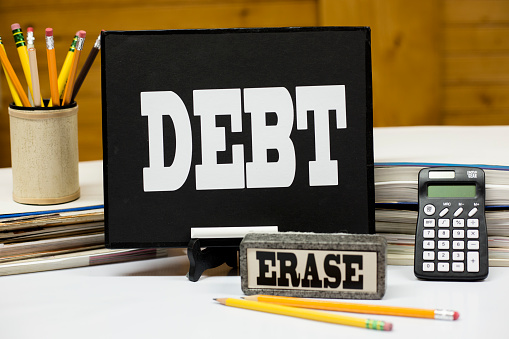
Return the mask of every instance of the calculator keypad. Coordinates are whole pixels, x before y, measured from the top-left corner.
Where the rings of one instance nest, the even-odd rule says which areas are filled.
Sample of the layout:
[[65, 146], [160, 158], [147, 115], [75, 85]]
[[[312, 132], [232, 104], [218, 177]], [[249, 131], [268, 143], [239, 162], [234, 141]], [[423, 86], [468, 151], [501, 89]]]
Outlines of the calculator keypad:
[[431, 204], [427, 204], [424, 208], [424, 212], [426, 216], [423, 220], [422, 236], [423, 240], [422, 269], [425, 272], [479, 272], [479, 219], [474, 218], [478, 208], [466, 209], [460, 207], [452, 211], [447, 207], [440, 210], [434, 218], [434, 215], [437, 208]]

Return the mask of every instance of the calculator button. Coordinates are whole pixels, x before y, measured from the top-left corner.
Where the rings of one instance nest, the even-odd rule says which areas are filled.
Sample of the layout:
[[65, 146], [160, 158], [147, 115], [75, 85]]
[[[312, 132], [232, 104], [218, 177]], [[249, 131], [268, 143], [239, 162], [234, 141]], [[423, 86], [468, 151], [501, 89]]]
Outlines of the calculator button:
[[467, 255], [467, 271], [470, 272], [479, 272], [479, 252], [468, 252]]
[[444, 208], [439, 214], [440, 217], [442, 217], [448, 213], [449, 212], [449, 208]]
[[464, 241], [453, 241], [453, 249], [457, 250], [461, 250], [464, 249]]
[[435, 252], [433, 251], [423, 251], [423, 260], [434, 260], [435, 254]]
[[435, 242], [432, 240], [428, 240], [423, 242], [423, 249], [434, 249], [435, 247]]
[[467, 234], [467, 238], [474, 239], [480, 238], [479, 237], [479, 231], [477, 230], [468, 230]]
[[435, 219], [424, 219], [424, 227], [434, 227], [435, 225]]
[[479, 227], [479, 219], [467, 219], [467, 226], [470, 227]]
[[477, 213], [478, 209], [479, 208], [475, 207], [473, 209], [469, 211], [468, 216], [471, 217]]
[[449, 238], [450, 234], [450, 232], [447, 228], [447, 230], [439, 230], [438, 235], [439, 238]]
[[453, 219], [453, 227], [464, 227], [464, 219]]
[[438, 226], [441, 227], [449, 227], [450, 225], [450, 219], [439, 219], [438, 222]]
[[463, 272], [464, 270], [464, 263], [462, 262], [454, 262], [452, 265], [452, 270], [455, 272]]
[[434, 214], [435, 212], [435, 206], [431, 204], [428, 204], [424, 206], [424, 213], [429, 216]]
[[438, 271], [441, 272], [448, 272], [449, 270], [449, 263], [438, 263]]
[[429, 229], [431, 230], [426, 229], [425, 231], [424, 229], [423, 236], [425, 238], [434, 238], [435, 236], [435, 230], [433, 229]]
[[453, 233], [453, 238], [464, 238], [464, 232], [466, 231], [462, 230], [454, 230]]
[[456, 261], [463, 261], [464, 259], [464, 252], [453, 252], [453, 260]]
[[447, 251], [442, 251], [438, 252], [438, 260], [449, 260], [449, 252]]
[[454, 213], [454, 217], [456, 217], [460, 215], [463, 211], [463, 208], [461, 207], [457, 209]]
[[427, 271], [430, 272], [434, 271], [434, 263], [432, 262], [424, 262], [423, 265], [423, 271]]
[[467, 248], [470, 250], [479, 250], [479, 241], [468, 241], [467, 244]]
[[438, 241], [438, 247], [439, 249], [443, 249], [445, 250], [449, 249], [449, 241]]

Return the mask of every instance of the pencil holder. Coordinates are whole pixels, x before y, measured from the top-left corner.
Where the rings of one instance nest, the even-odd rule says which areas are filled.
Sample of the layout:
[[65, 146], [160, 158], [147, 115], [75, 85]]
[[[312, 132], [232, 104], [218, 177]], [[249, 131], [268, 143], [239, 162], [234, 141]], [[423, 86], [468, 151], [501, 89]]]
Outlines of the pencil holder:
[[79, 178], [78, 130], [77, 121], [78, 106], [75, 102], [68, 106], [43, 108], [39, 107], [19, 107], [11, 104], [9, 108], [11, 153], [13, 180], [13, 198], [16, 202], [25, 204], [46, 205], [63, 203], [77, 199], [80, 195]]

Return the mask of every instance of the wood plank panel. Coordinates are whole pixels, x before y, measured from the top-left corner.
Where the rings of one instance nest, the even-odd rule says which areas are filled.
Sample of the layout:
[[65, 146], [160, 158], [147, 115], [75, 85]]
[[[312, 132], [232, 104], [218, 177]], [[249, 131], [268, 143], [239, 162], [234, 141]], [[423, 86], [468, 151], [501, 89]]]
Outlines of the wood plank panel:
[[483, 126], [494, 125], [509, 125], [509, 110], [493, 111], [495, 110], [477, 110], [471, 111], [450, 112], [444, 116], [444, 124], [447, 125]]
[[469, 110], [489, 111], [490, 110], [498, 111], [509, 110], [509, 84], [502, 85], [486, 85], [482, 86], [478, 85], [446, 86], [444, 88], [444, 97], [443, 110], [451, 112], [459, 112]]
[[434, 124], [440, 123], [440, 22], [440, 0], [414, 2], [416, 1], [392, 0], [383, 1], [371, 0], [322, 0], [319, 2], [320, 22], [324, 25], [355, 25], [370, 26], [372, 30], [372, 58], [373, 74], [374, 126], [388, 126]]
[[444, 26], [444, 37], [443, 50], [447, 53], [460, 53], [481, 52], [479, 53], [494, 52], [496, 53], [505, 52], [509, 53], [509, 23], [508, 25], [486, 26], [481, 26], [481, 27], [472, 25], [464, 26]]
[[469, 23], [483, 24], [490, 23], [509, 23], [509, 1], [505, 0], [443, 0], [444, 19], [448, 24]]
[[503, 54], [501, 55], [484, 55], [481, 57], [477, 55], [470, 55], [448, 56], [444, 57], [444, 82], [447, 84], [458, 84], [481, 83], [489, 84], [500, 83], [509, 83], [509, 54]]
[[469, 125], [482, 125], [505, 124], [509, 123], [509, 0], [444, 0], [443, 86], [443, 101], [442, 112], [444, 116], [444, 123], [448, 124]]
[[[276, 1], [260, 0], [153, 0], [142, 2], [135, 0], [114, 1], [110, 0], [49, 0], [42, 2], [34, 0], [27, 0], [27, 2], [4, 2], [0, 3], [0, 22], [4, 23], [0, 28], [0, 33], [4, 38], [8, 55], [18, 72], [18, 76], [22, 75], [17, 54], [11, 36], [10, 25], [18, 21], [25, 31], [27, 26], [32, 26], [36, 32], [36, 45], [38, 53], [45, 53], [42, 35], [37, 36], [37, 32], [43, 32], [47, 26], [54, 28], [58, 68], [63, 61], [72, 38], [77, 30], [84, 29], [88, 34], [81, 62], [82, 64], [101, 29], [118, 30], [175, 29], [204, 28], [249, 27], [306, 26], [318, 25], [316, 0], [280, 0]], [[77, 98], [79, 106], [79, 142], [80, 160], [102, 159], [101, 116], [100, 55], [89, 74]], [[6, 113], [0, 114], [0, 167], [10, 166], [10, 159], [7, 106], [11, 100], [4, 77], [1, 76], [2, 93], [1, 110]], [[44, 70], [46, 60], [43, 56], [39, 61], [41, 82], [47, 76]], [[37, 16], [19, 15], [21, 8], [30, 8]], [[42, 95], [48, 96], [49, 89], [45, 88]]]
[[52, 0], [24, 0], [23, 2], [5, 1], [0, 3], [0, 10], [12, 10], [19, 11], [27, 8], [36, 10], [52, 8], [55, 12], [67, 7], [73, 7], [80, 8], [93, 7], [98, 9], [107, 8], [136, 7], [169, 5], [174, 7], [188, 5], [199, 6], [237, 4], [252, 4], [263, 5], [263, 3], [280, 2], [292, 3], [305, 2], [310, 2], [310, 0], [148, 0], [142, 2], [138, 0]]

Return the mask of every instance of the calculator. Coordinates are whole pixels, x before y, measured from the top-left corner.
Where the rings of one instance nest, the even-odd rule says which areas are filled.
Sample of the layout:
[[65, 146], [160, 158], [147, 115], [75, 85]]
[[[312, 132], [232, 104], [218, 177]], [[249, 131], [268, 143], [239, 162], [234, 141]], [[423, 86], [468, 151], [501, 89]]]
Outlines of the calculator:
[[489, 265], [488, 258], [487, 231], [485, 216], [485, 174], [482, 169], [470, 167], [448, 167], [423, 168], [419, 173], [418, 182], [418, 215], [415, 238], [414, 265], [415, 276], [421, 279], [434, 280], [481, 280], [487, 277]]

